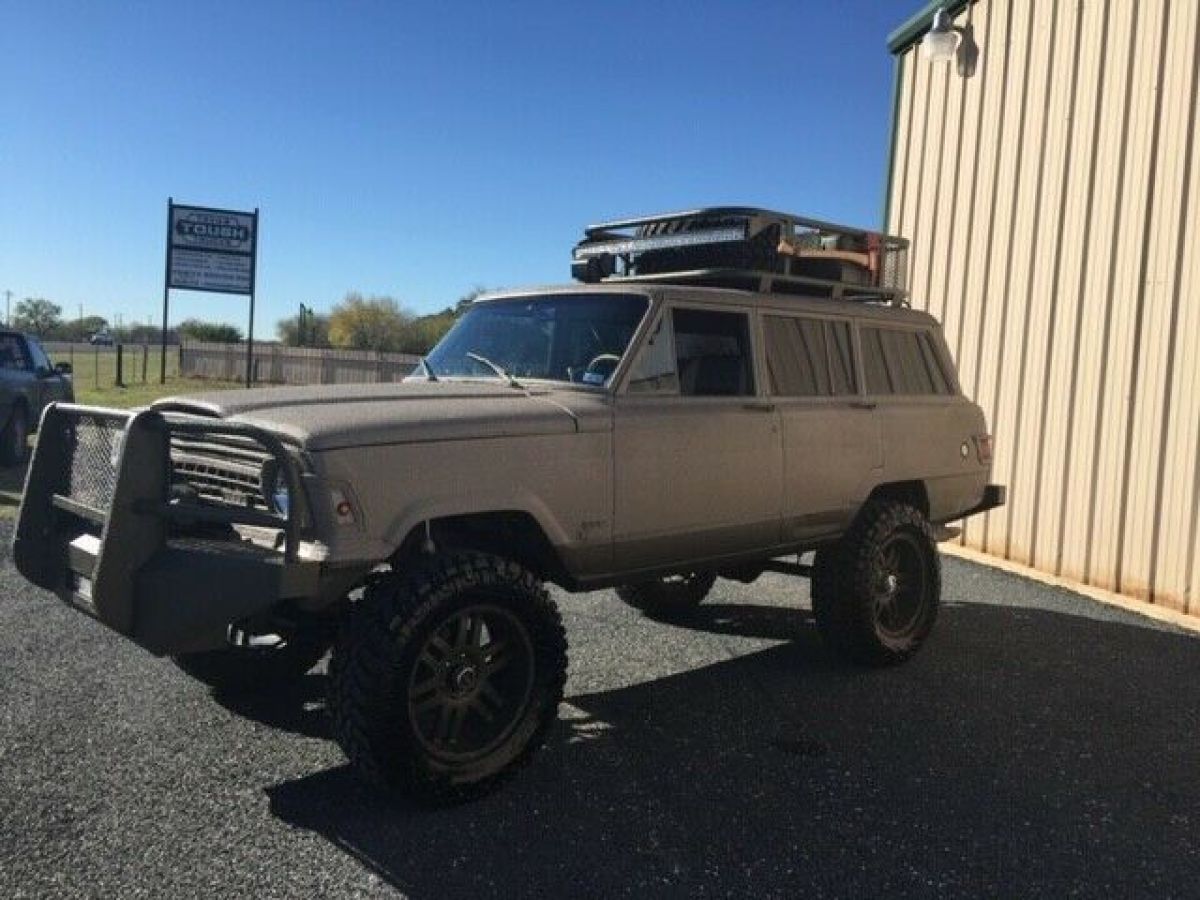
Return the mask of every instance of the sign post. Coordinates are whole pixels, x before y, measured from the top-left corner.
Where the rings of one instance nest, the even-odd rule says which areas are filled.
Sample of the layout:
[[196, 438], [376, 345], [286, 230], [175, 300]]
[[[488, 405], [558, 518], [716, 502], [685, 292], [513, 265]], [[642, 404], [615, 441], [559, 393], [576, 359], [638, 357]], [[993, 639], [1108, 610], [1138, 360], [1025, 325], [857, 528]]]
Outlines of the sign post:
[[165, 277], [164, 282], [160, 383], [165, 383], [170, 289], [179, 289], [249, 295], [249, 322], [247, 334], [246, 387], [252, 384], [254, 309], [259, 211], [245, 212], [221, 209], [178, 205], [169, 197]]

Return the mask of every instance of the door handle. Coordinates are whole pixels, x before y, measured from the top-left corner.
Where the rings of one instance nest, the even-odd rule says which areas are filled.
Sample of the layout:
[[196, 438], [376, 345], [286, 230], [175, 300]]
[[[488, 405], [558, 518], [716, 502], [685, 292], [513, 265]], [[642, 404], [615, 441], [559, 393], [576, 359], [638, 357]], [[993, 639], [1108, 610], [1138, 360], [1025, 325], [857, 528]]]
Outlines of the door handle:
[[752, 401], [743, 403], [743, 409], [762, 412], [771, 412], [775, 411], [776, 407], [775, 403], [764, 401]]
[[876, 409], [878, 404], [874, 401], [868, 401], [860, 400], [858, 401], [850, 401], [849, 406], [856, 409], [871, 410]]

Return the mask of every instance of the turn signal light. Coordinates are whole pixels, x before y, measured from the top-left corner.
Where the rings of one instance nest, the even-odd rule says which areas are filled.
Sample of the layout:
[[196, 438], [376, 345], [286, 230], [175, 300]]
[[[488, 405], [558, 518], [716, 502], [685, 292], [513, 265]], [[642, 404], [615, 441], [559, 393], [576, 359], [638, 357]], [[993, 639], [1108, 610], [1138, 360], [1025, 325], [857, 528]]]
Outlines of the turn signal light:
[[984, 464], [991, 463], [993, 456], [993, 437], [987, 434], [974, 436], [974, 440], [977, 456], [980, 463]]

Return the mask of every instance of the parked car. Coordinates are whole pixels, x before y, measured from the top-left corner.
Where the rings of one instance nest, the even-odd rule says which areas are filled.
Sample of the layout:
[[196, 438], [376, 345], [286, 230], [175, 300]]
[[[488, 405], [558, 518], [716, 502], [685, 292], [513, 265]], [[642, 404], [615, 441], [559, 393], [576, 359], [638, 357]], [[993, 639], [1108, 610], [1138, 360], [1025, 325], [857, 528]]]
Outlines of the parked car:
[[74, 401], [70, 363], [64, 363], [54, 366], [36, 338], [15, 331], [0, 331], [0, 420], [4, 421], [0, 433], [0, 464], [10, 466], [24, 462], [27, 452], [29, 434], [36, 429], [44, 408], [53, 401]]
[[100, 331], [91, 335], [88, 342], [92, 345], [97, 346], [114, 346], [114, 339], [112, 334], [106, 331]]
[[815, 623], [831, 647], [864, 666], [894, 665], [915, 653], [933, 629], [940, 598], [939, 540], [952, 534], [946, 524], [1004, 503], [1004, 488], [989, 483], [993, 444], [980, 407], [964, 396], [938, 321], [908, 307], [896, 279], [905, 241], [757, 210], [719, 209], [594, 226], [575, 250], [577, 285], [493, 294], [475, 301], [405, 383], [262, 389], [167, 398], [140, 412], [53, 406], [45, 419], [16, 528], [13, 557], [22, 575], [212, 686], [228, 691], [299, 678], [331, 648], [329, 708], [335, 735], [357, 772], [378, 785], [442, 802], [476, 796], [528, 761], [554, 721], [566, 678], [566, 638], [547, 580], [573, 592], [615, 586], [619, 597], [653, 617], [686, 617], [722, 577], [749, 583], [766, 571], [811, 577]]

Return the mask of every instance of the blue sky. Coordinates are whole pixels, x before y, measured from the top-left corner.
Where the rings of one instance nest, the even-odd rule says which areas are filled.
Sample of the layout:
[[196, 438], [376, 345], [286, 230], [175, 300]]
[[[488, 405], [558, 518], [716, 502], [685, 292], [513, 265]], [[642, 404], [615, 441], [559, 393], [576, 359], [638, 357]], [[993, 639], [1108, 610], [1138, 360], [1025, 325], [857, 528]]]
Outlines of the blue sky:
[[[915, 0], [645, 3], [455, 3], [167, 2], [59, 3], [0, 0], [0, 291], [49, 297], [65, 311], [143, 321], [160, 316], [166, 201], [262, 210], [257, 333], [265, 336], [302, 301], [325, 311], [349, 290], [389, 294], [420, 313], [445, 307], [475, 285], [508, 286], [569, 280], [569, 251], [585, 223], [611, 217], [722, 203], [755, 204], [873, 227], [879, 220], [893, 74], [885, 36], [921, 4]], [[245, 324], [245, 298], [174, 292], [172, 321], [189, 316]]]

